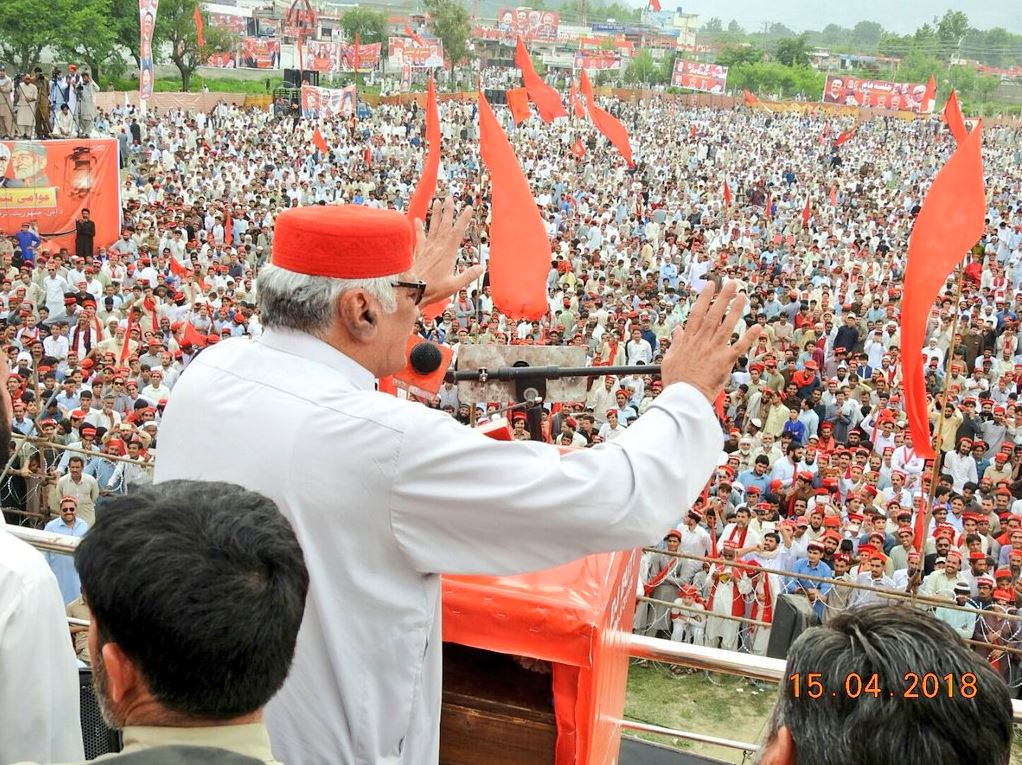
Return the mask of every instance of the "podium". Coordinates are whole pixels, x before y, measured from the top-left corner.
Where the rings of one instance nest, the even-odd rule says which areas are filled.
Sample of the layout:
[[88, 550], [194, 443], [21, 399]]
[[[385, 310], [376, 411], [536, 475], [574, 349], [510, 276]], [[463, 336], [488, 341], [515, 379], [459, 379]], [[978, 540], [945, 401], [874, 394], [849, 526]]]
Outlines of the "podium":
[[595, 555], [550, 570], [512, 577], [443, 577], [444, 692], [441, 726], [440, 765], [610, 765], [617, 762], [629, 662], [626, 640], [632, 628], [640, 550]]

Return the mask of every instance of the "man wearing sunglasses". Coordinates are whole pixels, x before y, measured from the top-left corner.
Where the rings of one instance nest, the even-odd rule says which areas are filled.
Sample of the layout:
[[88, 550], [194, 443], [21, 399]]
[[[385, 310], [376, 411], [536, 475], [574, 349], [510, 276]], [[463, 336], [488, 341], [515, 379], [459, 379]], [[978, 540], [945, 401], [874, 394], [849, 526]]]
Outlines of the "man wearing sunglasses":
[[663, 361], [664, 390], [645, 414], [611, 443], [562, 458], [553, 445], [489, 440], [440, 411], [376, 392], [376, 381], [406, 366], [405, 346], [422, 306], [446, 299], [482, 276], [479, 265], [455, 274], [455, 261], [471, 216], [470, 207], [457, 216], [451, 200], [433, 206], [429, 231], [400, 212], [355, 206], [315, 206], [289, 209], [276, 219], [272, 263], [260, 272], [257, 293], [264, 332], [256, 341], [227, 341], [196, 356], [176, 385], [161, 426], [156, 481], [200, 477], [235, 483], [273, 498], [293, 524], [311, 570], [308, 607], [291, 676], [266, 711], [275, 757], [292, 765], [326, 762], [399, 762], [421, 765], [438, 761], [441, 676], [440, 573], [512, 574], [547, 568], [597, 552], [636, 547], [659, 540], [675, 519], [677, 508], [695, 501], [712, 469], [723, 440], [711, 405], [739, 357], [755, 340], [757, 329], [732, 345], [731, 334], [745, 305], [732, 283], [715, 303], [709, 291], [693, 306], [686, 331], [678, 330]]

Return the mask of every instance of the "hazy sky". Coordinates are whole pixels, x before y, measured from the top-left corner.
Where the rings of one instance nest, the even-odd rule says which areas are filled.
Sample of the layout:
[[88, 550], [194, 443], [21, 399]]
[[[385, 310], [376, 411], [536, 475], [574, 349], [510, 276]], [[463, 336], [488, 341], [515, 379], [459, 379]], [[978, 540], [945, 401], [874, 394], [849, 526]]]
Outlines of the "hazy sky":
[[[1022, 33], [1022, 3], [1017, 0], [893, 0], [863, 0], [828, 2], [820, 0], [730, 0], [724, 4], [719, 0], [684, 0], [680, 3], [664, 0], [664, 10], [680, 7], [683, 11], [700, 14], [702, 22], [714, 16], [720, 17], [725, 24], [734, 17], [747, 30], [760, 27], [764, 22], [781, 22], [798, 31], [808, 28], [821, 29], [830, 22], [851, 28], [859, 20], [873, 20], [881, 23], [885, 28], [898, 33], [907, 33], [949, 9], [965, 11], [973, 27], [984, 29], [999, 26], [1016, 33]], [[639, 0], [631, 0], [632, 4], [647, 4]]]

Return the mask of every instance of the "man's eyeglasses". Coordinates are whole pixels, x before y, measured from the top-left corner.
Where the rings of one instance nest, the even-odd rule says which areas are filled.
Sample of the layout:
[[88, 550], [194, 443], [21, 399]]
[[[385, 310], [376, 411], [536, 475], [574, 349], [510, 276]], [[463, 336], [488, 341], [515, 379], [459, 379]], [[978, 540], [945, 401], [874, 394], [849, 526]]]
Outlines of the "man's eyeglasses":
[[415, 282], [401, 281], [396, 281], [391, 283], [391, 287], [408, 289], [413, 291], [412, 295], [413, 303], [417, 306], [421, 303], [426, 289], [426, 282], [420, 280]]
[[76, 512], [76, 507], [72, 506], [68, 506], [66, 507], [62, 507], [61, 510], [62, 513], [72, 512]]

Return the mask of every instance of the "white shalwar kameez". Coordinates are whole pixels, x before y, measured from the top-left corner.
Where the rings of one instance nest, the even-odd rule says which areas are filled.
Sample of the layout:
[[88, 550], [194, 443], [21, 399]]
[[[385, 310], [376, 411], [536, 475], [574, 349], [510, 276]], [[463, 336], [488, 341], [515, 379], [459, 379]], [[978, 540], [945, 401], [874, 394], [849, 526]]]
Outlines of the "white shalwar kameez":
[[193, 479], [231, 481], [272, 498], [290, 520], [303, 547], [311, 581], [294, 663], [285, 685], [268, 706], [266, 715], [275, 757], [292, 765], [396, 763], [434, 765], [438, 762], [441, 679], [440, 574], [510, 574], [547, 568], [599, 551], [630, 548], [658, 542], [682, 508], [696, 499], [722, 447], [722, 434], [707, 398], [686, 383], [668, 386], [645, 415], [612, 443], [562, 456], [549, 444], [489, 440], [439, 411], [377, 392], [372, 374], [326, 343], [304, 333], [267, 328], [259, 340], [230, 339], [200, 353], [178, 381], [161, 426], [156, 480]]

